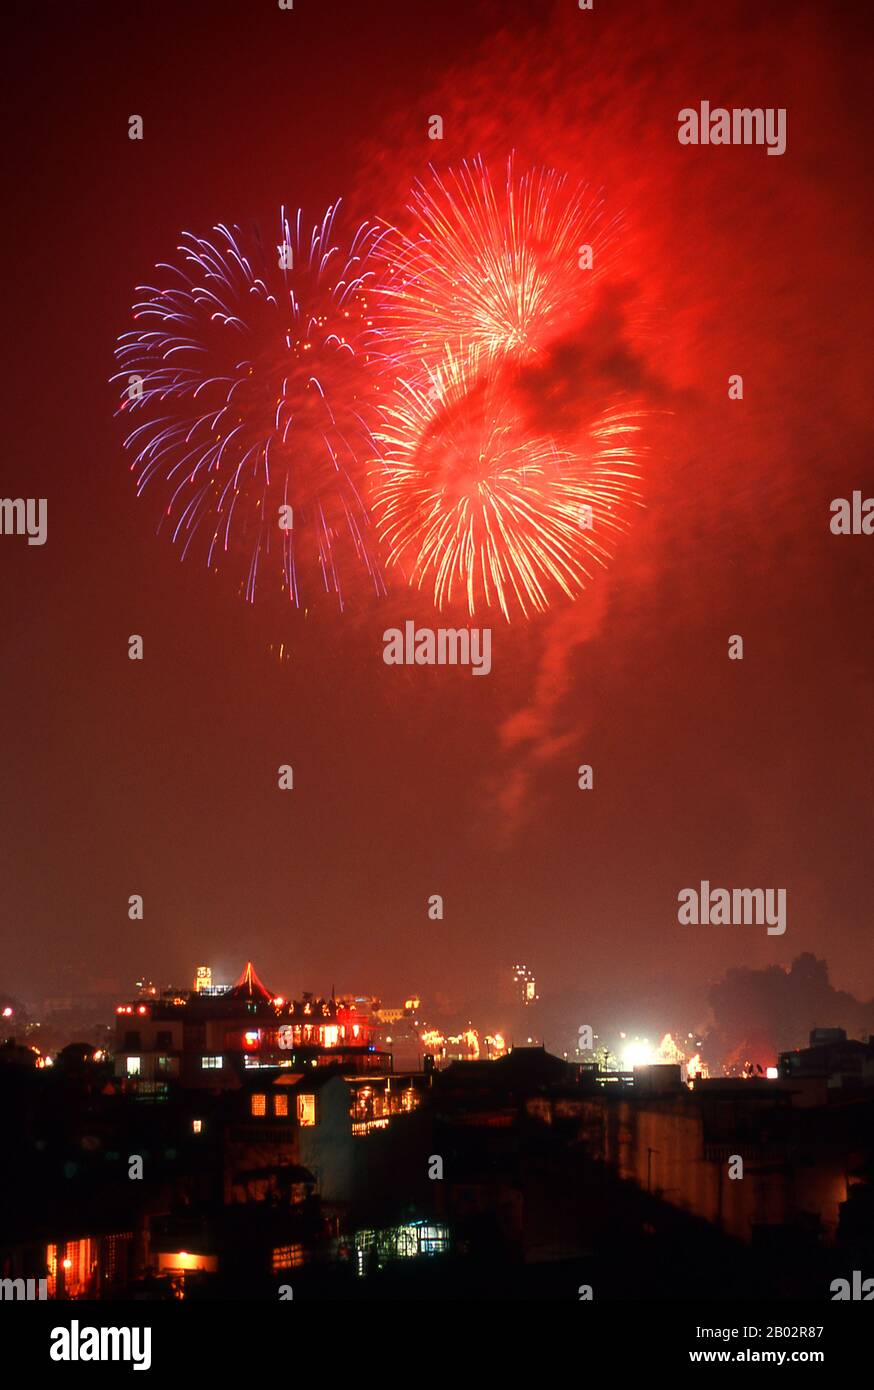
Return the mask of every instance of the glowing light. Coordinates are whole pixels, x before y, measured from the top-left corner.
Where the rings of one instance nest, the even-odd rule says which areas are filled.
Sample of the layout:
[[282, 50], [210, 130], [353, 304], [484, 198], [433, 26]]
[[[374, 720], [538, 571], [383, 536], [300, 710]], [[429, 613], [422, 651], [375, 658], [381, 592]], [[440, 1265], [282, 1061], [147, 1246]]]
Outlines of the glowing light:
[[302, 1094], [297, 1096], [297, 1116], [299, 1124], [303, 1127], [311, 1127], [316, 1125], [315, 1095], [311, 1094]]
[[670, 1032], [664, 1034], [658, 1049], [656, 1058], [659, 1063], [666, 1064], [683, 1064], [685, 1060], [685, 1054], [674, 1040]]
[[623, 1065], [626, 1070], [632, 1070], [636, 1067], [650, 1065], [658, 1061], [658, 1053], [653, 1051], [646, 1040], [636, 1039], [626, 1045], [622, 1057]]
[[771, 1066], [766, 1069], [766, 1079], [779, 1079], [779, 1073], [778, 1068]]
[[170, 1273], [183, 1273], [191, 1271], [200, 1271], [215, 1272], [217, 1268], [217, 1257], [210, 1255], [202, 1255], [184, 1251], [172, 1253], [159, 1252], [157, 1256], [158, 1270]]

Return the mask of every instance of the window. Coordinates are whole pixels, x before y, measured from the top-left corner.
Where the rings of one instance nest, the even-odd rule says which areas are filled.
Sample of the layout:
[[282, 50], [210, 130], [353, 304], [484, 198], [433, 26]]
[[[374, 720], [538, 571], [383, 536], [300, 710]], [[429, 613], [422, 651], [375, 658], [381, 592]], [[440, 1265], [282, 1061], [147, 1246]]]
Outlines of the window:
[[158, 1056], [156, 1060], [156, 1068], [158, 1073], [165, 1074], [176, 1074], [178, 1070], [178, 1058], [169, 1056]]
[[311, 1094], [302, 1094], [297, 1097], [297, 1117], [301, 1126], [306, 1127], [315, 1126], [316, 1122], [315, 1103], [315, 1095]]
[[287, 1095], [281, 1094], [274, 1097], [274, 1113], [276, 1117], [287, 1117], [288, 1113], [288, 1099]]
[[46, 1253], [47, 1273], [47, 1291], [50, 1298], [56, 1298], [61, 1287], [64, 1299], [75, 1299], [95, 1296], [94, 1286], [97, 1272], [97, 1248], [90, 1238], [84, 1238], [59, 1245], [48, 1245]]
[[302, 1244], [292, 1244], [274, 1248], [272, 1254], [272, 1267], [273, 1271], [290, 1268], [297, 1267], [304, 1263], [304, 1253]]
[[203, 1121], [200, 1119], [192, 1119], [192, 1130], [194, 1134], [201, 1134], [203, 1129]]
[[203, 1070], [220, 1070], [223, 1066], [223, 1055], [203, 1055], [201, 1064]]
[[266, 1109], [266, 1095], [262, 1094], [253, 1094], [251, 1098], [251, 1114], [254, 1116], [265, 1116], [267, 1112]]
[[128, 1077], [139, 1076], [141, 1073], [141, 1058], [138, 1056], [128, 1056], [126, 1060], [126, 1069]]

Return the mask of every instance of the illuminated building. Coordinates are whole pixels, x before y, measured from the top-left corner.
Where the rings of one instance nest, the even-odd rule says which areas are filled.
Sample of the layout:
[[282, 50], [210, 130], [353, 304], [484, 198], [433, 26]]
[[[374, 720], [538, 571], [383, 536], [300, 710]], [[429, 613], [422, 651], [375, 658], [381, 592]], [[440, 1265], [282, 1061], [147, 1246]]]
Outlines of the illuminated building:
[[404, 1017], [404, 1009], [400, 1007], [384, 1007], [380, 1006], [374, 1010], [374, 1014], [377, 1021], [382, 1024], [387, 1024], [396, 1023]]
[[47, 1294], [49, 1299], [97, 1298], [111, 1288], [123, 1286], [130, 1273], [133, 1244], [133, 1231], [110, 1234], [97, 1234], [45, 1245], [44, 1253]]
[[[233, 1144], [241, 1146], [234, 1166], [243, 1171], [242, 1155], [270, 1151], [272, 1168], [263, 1167], [263, 1174], [274, 1173], [287, 1179], [296, 1164], [315, 1186], [321, 1198], [328, 1202], [346, 1202], [367, 1189], [367, 1152], [370, 1136], [383, 1135], [396, 1117], [402, 1119], [420, 1108], [432, 1082], [422, 1073], [403, 1075], [356, 1075], [320, 1068], [310, 1070], [251, 1073], [246, 1079], [247, 1090], [231, 1098], [238, 1111], [232, 1127]], [[268, 1182], [260, 1196], [269, 1194]], [[247, 1183], [253, 1174], [243, 1174]]]
[[451, 1247], [450, 1230], [444, 1223], [416, 1221], [384, 1229], [356, 1231], [354, 1239], [356, 1270], [361, 1277], [393, 1261], [446, 1253]]
[[205, 989], [209, 989], [212, 985], [212, 972], [210, 967], [205, 965], [200, 965], [196, 967], [194, 986], [194, 991], [200, 993]]
[[289, 1000], [269, 992], [249, 961], [232, 987], [208, 985], [202, 975], [199, 989], [164, 992], [159, 998], [131, 1000], [116, 1007], [115, 1075], [133, 1082], [139, 1090], [164, 1088], [171, 1081], [179, 1081], [186, 1087], [224, 1088], [238, 1086], [244, 1073], [261, 1068], [329, 1067], [350, 1072], [378, 1073], [391, 1071], [391, 1055], [375, 1049], [368, 1014], [359, 1011], [355, 1002], [304, 995], [301, 1000]]
[[402, 1006], [384, 1006], [380, 1000], [373, 1000], [373, 1017], [378, 1024], [390, 1024], [397, 1023], [403, 1020], [413, 1020], [421, 1006], [421, 1000], [417, 995], [406, 997]]
[[513, 996], [516, 1002], [528, 1006], [538, 1001], [539, 997], [536, 987], [536, 981], [533, 973], [525, 964], [515, 964], [512, 969], [512, 978]]

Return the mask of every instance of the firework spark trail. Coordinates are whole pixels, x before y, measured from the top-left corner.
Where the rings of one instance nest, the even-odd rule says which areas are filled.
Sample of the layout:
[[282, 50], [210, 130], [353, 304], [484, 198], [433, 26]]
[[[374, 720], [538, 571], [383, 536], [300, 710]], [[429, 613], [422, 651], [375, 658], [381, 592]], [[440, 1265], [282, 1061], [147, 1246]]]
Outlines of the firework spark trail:
[[[408, 210], [415, 221], [410, 235], [393, 229], [378, 248], [391, 269], [381, 304], [385, 344], [403, 355], [411, 341], [426, 364], [438, 365], [446, 347], [456, 353], [474, 346], [494, 356], [530, 357], [561, 333], [563, 324], [571, 318], [577, 321], [590, 303], [594, 287], [609, 266], [616, 220], [608, 220], [600, 197], [555, 171], [541, 167], [517, 176], [512, 155], [508, 158], [503, 186], [496, 188], [481, 156], [442, 177], [432, 169], [429, 183], [417, 181]], [[592, 247], [592, 268], [580, 269], [582, 247]]]
[[[524, 394], [535, 386], [530, 372], [540, 373], [536, 389], [556, 387], [552, 352], [561, 341], [582, 341], [593, 326], [596, 286], [610, 264], [617, 220], [609, 220], [599, 197], [553, 170], [538, 167], [518, 176], [510, 155], [502, 182], [494, 183], [482, 157], [414, 186], [411, 231], [389, 231], [376, 252], [387, 263], [378, 312], [383, 354], [397, 381], [386, 390], [385, 423], [378, 433], [383, 462], [372, 470], [374, 514], [389, 564], [399, 567], [418, 589], [431, 589], [438, 609], [460, 599], [470, 612], [497, 606], [506, 618], [545, 611], [558, 594], [573, 599], [610, 556], [609, 540], [627, 527], [630, 508], [640, 503], [634, 487], [638, 454], [632, 442], [642, 412], [620, 404], [612, 390], [594, 411], [570, 379], [563, 384], [562, 424], [557, 434], [541, 405], [538, 424]], [[585, 247], [592, 251], [591, 265], [581, 266]], [[591, 508], [591, 525], [583, 521], [583, 508]]]
[[[207, 565], [238, 545], [243, 554], [245, 598], [254, 601], [263, 568], [272, 553], [280, 587], [293, 604], [302, 605], [304, 572], [312, 561], [319, 579], [315, 588], [334, 593], [343, 608], [345, 574], [363, 565], [375, 593], [385, 592], [361, 489], [367, 462], [374, 457], [373, 426], [378, 417], [371, 364], [377, 349], [369, 298], [376, 272], [374, 256], [381, 233], [376, 224], [362, 223], [342, 253], [333, 232], [338, 203], [306, 234], [299, 211], [293, 223], [280, 211], [280, 244], [271, 258], [256, 235], [247, 240], [238, 227], [215, 226], [213, 240], [184, 233], [179, 248], [183, 264], [160, 263], [164, 285], [139, 287], [134, 313], [137, 327], [119, 337], [115, 382], [123, 383], [120, 412], [144, 419], [126, 437], [139, 494], [151, 483], [162, 481], [171, 491], [164, 511], [184, 557], [202, 531], [208, 535]], [[293, 508], [291, 527], [279, 526], [279, 507]]]
[[[635, 414], [608, 408], [571, 447], [559, 447], [552, 438], [532, 433], [506, 372], [498, 371], [487, 353], [475, 349], [458, 357], [447, 350], [439, 367], [430, 370], [427, 390], [420, 381], [402, 382], [385, 407], [385, 422], [378, 432], [382, 458], [374, 473], [373, 509], [390, 564], [397, 564], [418, 589], [432, 588], [438, 610], [461, 595], [472, 617], [480, 607], [499, 607], [507, 621], [516, 610], [525, 617], [545, 610], [556, 592], [576, 598], [597, 566], [604, 566], [610, 557], [605, 540], [626, 528], [628, 508], [634, 504], [635, 452], [630, 439], [638, 428]], [[583, 523], [583, 508], [591, 508], [591, 529]]]

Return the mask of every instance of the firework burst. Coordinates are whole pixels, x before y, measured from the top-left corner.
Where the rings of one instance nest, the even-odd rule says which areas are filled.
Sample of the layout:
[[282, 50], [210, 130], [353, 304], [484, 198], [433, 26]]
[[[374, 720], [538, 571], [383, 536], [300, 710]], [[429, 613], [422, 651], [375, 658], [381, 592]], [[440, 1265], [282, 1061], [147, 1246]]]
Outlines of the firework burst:
[[458, 356], [447, 350], [439, 367], [430, 369], [426, 382], [401, 382], [387, 406], [379, 437], [382, 459], [374, 471], [373, 512], [391, 564], [398, 565], [415, 588], [431, 590], [438, 610], [456, 600], [465, 602], [471, 617], [481, 608], [499, 607], [505, 618], [546, 610], [555, 594], [577, 597], [596, 568], [609, 561], [609, 540], [626, 527], [628, 509], [635, 504], [635, 416], [608, 409], [563, 448], [550, 437], [532, 432], [514, 382], [478, 350]]
[[408, 210], [415, 220], [410, 234], [394, 231], [382, 242], [379, 254], [388, 262], [389, 274], [381, 306], [386, 343], [402, 355], [411, 341], [420, 357], [432, 367], [439, 364], [447, 347], [453, 354], [475, 348], [491, 357], [531, 358], [580, 316], [591, 302], [593, 289], [607, 268], [615, 223], [608, 221], [600, 197], [552, 169], [538, 168], [517, 176], [512, 155], [507, 161], [504, 182], [496, 187], [481, 156], [442, 177], [432, 169], [430, 181], [416, 183]]
[[139, 494], [149, 485], [164, 487], [164, 519], [184, 556], [199, 542], [210, 567], [229, 554], [239, 568], [241, 589], [250, 602], [267, 580], [298, 607], [319, 592], [334, 594], [342, 608], [349, 575], [366, 572], [371, 590], [384, 592], [361, 488], [364, 470], [374, 454], [373, 426], [378, 417], [372, 362], [374, 348], [369, 299], [380, 232], [375, 224], [362, 224], [342, 251], [334, 232], [335, 205], [311, 231], [303, 230], [300, 211], [291, 223], [282, 209], [277, 247], [264, 247], [257, 233], [246, 237], [238, 227], [216, 226], [211, 240], [184, 233], [177, 264], [159, 264], [160, 285], [139, 287], [134, 329], [121, 336], [116, 352], [122, 412], [132, 423], [126, 439]]

